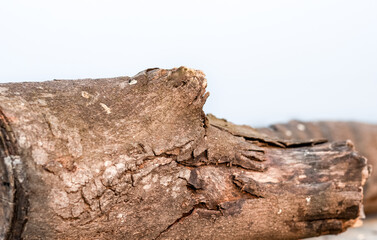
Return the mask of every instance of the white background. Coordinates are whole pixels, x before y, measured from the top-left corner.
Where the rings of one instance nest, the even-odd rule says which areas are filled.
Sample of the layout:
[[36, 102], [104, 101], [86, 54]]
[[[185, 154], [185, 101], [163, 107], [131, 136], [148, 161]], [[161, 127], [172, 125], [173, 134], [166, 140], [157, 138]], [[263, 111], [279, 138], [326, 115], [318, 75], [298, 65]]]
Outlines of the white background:
[[168, 68], [184, 66], [203, 70], [207, 74], [210, 96], [204, 110], [234, 122], [258, 126], [295, 119], [310, 120], [328, 119], [333, 120], [352, 120], [377, 122], [377, 0], [351, 1], [344, 0], [286, 1], [279, 0], [247, 1], [177, 1], [135, 1], [112, 1], [82, 0], [46, 1], [36, 0], [30, 1], [0, 0], [0, 82], [37, 81], [56, 79], [98, 78], [102, 77], [131, 76], [144, 69], [152, 67]]

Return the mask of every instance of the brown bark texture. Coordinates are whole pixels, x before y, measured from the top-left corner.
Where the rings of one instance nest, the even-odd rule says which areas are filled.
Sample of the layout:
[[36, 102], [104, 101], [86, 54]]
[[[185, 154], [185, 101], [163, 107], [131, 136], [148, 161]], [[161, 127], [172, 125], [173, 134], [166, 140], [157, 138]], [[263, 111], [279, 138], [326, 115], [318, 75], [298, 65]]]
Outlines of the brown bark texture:
[[257, 130], [270, 136], [293, 141], [306, 141], [313, 138], [325, 138], [330, 141], [351, 140], [355, 145], [357, 151], [362, 155], [368, 159], [368, 164], [371, 164], [373, 170], [364, 188], [364, 209], [366, 213], [377, 213], [377, 171], [374, 170], [377, 169], [377, 125], [357, 122], [304, 122], [295, 120], [285, 124], [277, 124], [273, 125], [268, 128], [261, 128]]
[[247, 126], [239, 126], [203, 113], [202, 108], [208, 95], [204, 73], [181, 66], [175, 69], [148, 69], [132, 77], [122, 77], [107, 79], [60, 80], [36, 83], [13, 83], [0, 85], [1, 156], [0, 161], [1, 180], [0, 239], [267, 239], [295, 239], [342, 232], [359, 221], [362, 216], [363, 186], [369, 174], [366, 159], [357, 153], [351, 141], [327, 142], [320, 138], [301, 141], [283, 139], [267, 135]]

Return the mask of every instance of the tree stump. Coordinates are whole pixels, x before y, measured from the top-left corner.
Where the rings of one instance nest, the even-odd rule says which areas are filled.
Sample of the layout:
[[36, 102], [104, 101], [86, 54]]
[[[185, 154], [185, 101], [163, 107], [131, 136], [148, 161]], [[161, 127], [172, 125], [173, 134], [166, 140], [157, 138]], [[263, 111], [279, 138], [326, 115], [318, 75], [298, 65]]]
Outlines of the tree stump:
[[362, 216], [363, 186], [369, 174], [366, 159], [357, 153], [350, 141], [324, 143], [324, 139], [311, 139], [303, 141], [291, 141], [267, 136], [250, 127], [235, 125], [210, 115], [206, 117], [202, 108], [208, 96], [204, 74], [200, 71], [182, 67], [170, 70], [148, 69], [132, 77], [122, 77], [107, 79], [62, 80], [36, 83], [12, 83], [0, 85], [1, 158], [0, 163], [1, 178], [0, 239], [232, 239], [295, 239], [342, 232], [359, 221]]

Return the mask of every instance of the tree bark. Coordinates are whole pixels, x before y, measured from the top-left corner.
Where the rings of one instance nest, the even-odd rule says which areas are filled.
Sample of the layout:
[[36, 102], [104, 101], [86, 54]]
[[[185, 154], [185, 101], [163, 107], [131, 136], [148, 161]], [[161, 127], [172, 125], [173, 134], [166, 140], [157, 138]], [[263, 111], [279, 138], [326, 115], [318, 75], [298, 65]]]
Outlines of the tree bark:
[[359, 221], [362, 214], [363, 186], [369, 174], [366, 159], [357, 153], [350, 141], [325, 143], [322, 139], [291, 141], [268, 136], [246, 126], [238, 126], [212, 116], [205, 117], [202, 108], [207, 97], [206, 81], [202, 72], [182, 67], [177, 69], [148, 69], [132, 77], [121, 77], [109, 79], [62, 80], [37, 83], [13, 83], [0, 85], [1, 158], [0, 170], [2, 175], [0, 215], [0, 238], [5, 239], [242, 239], [295, 239], [342, 232]]
[[[339, 141], [348, 139], [354, 142], [357, 151], [368, 159], [368, 163], [372, 166], [372, 169], [377, 169], [377, 125], [357, 122], [311, 122], [291, 121], [286, 124], [277, 124], [273, 125], [268, 128], [262, 128], [258, 130], [270, 136], [293, 141], [303, 141], [314, 138], [325, 138], [331, 141]], [[372, 171], [371, 175], [364, 187], [365, 196], [364, 197], [364, 205], [366, 213], [377, 213], [377, 171]]]

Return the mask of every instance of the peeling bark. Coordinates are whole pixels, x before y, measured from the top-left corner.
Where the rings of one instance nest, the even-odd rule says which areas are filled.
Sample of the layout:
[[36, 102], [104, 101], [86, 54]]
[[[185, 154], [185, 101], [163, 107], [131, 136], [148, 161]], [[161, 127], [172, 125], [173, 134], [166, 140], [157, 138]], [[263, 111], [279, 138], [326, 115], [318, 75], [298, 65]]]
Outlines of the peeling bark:
[[1, 134], [1, 161], [0, 169], [2, 176], [0, 216], [0, 238], [5, 239], [247, 239], [294, 239], [342, 232], [357, 222], [362, 214], [363, 185], [369, 174], [366, 159], [357, 153], [350, 141], [324, 143], [323, 139], [295, 141], [272, 137], [246, 126], [238, 126], [212, 116], [206, 117], [202, 109], [207, 97], [206, 81], [202, 72], [182, 67], [177, 69], [148, 69], [134, 76], [108, 79], [62, 80], [37, 83], [0, 84]]
[[[270, 137], [276, 137], [290, 141], [307, 141], [313, 138], [325, 138], [331, 141], [339, 141], [348, 139], [354, 142], [357, 151], [368, 159], [368, 163], [371, 165], [372, 169], [377, 169], [377, 125], [354, 122], [311, 122], [291, 121], [286, 124], [277, 124], [273, 125], [268, 128], [257, 129]], [[371, 175], [364, 188], [365, 195], [364, 199], [365, 213], [377, 213], [377, 171], [372, 171]]]

